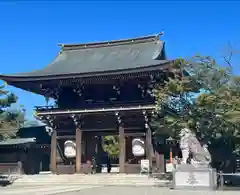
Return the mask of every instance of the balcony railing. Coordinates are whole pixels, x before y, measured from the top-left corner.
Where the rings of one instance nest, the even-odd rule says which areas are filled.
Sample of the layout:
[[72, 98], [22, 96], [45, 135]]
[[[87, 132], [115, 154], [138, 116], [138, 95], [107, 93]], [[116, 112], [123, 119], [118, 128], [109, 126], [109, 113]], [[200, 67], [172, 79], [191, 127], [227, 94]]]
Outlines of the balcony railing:
[[151, 101], [127, 101], [125, 102], [113, 102], [115, 103], [109, 102], [97, 102], [91, 103], [91, 102], [84, 104], [80, 105], [82, 106], [71, 107], [65, 108], [67, 107], [58, 107], [57, 105], [53, 106], [36, 106], [35, 108], [37, 112], [45, 112], [54, 111], [71, 110], [78, 110], [95, 109], [105, 109], [119, 107], [128, 107], [139, 106], [152, 105], [155, 103]]

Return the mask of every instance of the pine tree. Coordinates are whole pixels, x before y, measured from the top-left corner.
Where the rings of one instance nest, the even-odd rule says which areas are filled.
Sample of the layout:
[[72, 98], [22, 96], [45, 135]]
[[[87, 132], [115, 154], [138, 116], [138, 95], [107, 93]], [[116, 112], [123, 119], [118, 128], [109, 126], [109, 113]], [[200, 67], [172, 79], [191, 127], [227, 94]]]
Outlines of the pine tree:
[[173, 76], [167, 80], [164, 86], [160, 85], [155, 87], [153, 92], [155, 96], [158, 110], [156, 115], [153, 119], [153, 127], [157, 128], [158, 132], [177, 137], [181, 129], [185, 127], [189, 128], [196, 133], [201, 142], [210, 143], [216, 139], [222, 138], [226, 140], [239, 135], [240, 119], [240, 77], [232, 75], [232, 70], [230, 66], [226, 67], [219, 66], [214, 59], [208, 56], [196, 56], [189, 60], [177, 59], [171, 68], [173, 73]]
[[108, 153], [108, 155], [112, 158], [116, 158], [118, 157], [120, 152], [120, 148], [119, 143], [118, 136], [104, 136], [103, 150]]
[[10, 106], [15, 103], [17, 102], [17, 96], [16, 96], [12, 93], [11, 93], [6, 90], [4, 85], [0, 86], [0, 140], [8, 138], [13, 137], [15, 136], [17, 131], [20, 127], [20, 126], [24, 121], [24, 112], [21, 110], [10, 110]]

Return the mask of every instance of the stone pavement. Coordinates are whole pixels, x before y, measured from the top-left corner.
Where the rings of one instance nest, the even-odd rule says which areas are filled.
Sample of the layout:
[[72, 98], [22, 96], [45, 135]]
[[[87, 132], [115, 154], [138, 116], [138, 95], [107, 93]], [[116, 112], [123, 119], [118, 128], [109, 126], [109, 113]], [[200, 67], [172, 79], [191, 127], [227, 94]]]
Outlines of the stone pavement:
[[0, 194], [3, 195], [61, 195], [65, 194], [68, 195], [137, 195], [149, 195], [147, 194], [156, 195], [192, 195], [194, 192], [194, 195], [216, 195], [214, 194], [223, 195], [235, 195], [239, 194], [239, 191], [208, 191], [170, 190], [169, 188], [165, 187], [166, 181], [157, 180], [150, 178], [146, 175], [141, 175], [137, 174], [135, 175], [117, 174], [113, 175], [109, 174], [87, 175], [75, 174], [77, 175], [40, 175], [24, 176], [20, 179], [14, 182], [14, 184], [6, 187], [0, 187]]
[[74, 191], [76, 192], [77, 191], [79, 192], [80, 190], [90, 188], [94, 188], [98, 186], [94, 186], [74, 185], [69, 184], [71, 185], [67, 184], [59, 185], [42, 185], [27, 187], [19, 186], [15, 187], [17, 186], [0, 187], [0, 194], [3, 195], [48, 195], [61, 193], [61, 194]]
[[55, 194], [58, 195], [95, 195], [93, 194], [102, 195], [194, 195], [239, 195], [240, 191], [199, 191], [193, 190], [195, 191], [185, 190], [170, 190], [169, 188], [153, 187], [118, 187], [114, 186], [116, 187], [99, 187], [84, 189], [73, 192], [67, 192]]
[[147, 186], [143, 187], [135, 186], [137, 187], [114, 186], [109, 187], [103, 186], [82, 186], [70, 185], [66, 184], [63, 186], [55, 186], [49, 187], [51, 186], [25, 187], [20, 189], [20, 187], [0, 188], [0, 194], [3, 195], [193, 195], [191, 194], [198, 195], [239, 195], [239, 191], [214, 191], [180, 190], [172, 190], [168, 188], [158, 187], [153, 187]]
[[12, 185], [5, 187], [0, 188], [1, 195], [28, 194], [42, 195], [45, 194], [45, 195], [54, 193], [70, 191], [76, 191], [84, 189], [100, 187], [113, 186], [132, 186], [130, 187], [137, 186], [139, 187], [144, 186], [164, 186], [170, 181], [160, 180], [148, 177], [148, 175], [132, 174], [128, 175], [124, 174], [102, 174], [88, 175], [82, 174], [64, 175], [60, 175], [48, 174], [46, 175], [24, 175], [13, 183]]

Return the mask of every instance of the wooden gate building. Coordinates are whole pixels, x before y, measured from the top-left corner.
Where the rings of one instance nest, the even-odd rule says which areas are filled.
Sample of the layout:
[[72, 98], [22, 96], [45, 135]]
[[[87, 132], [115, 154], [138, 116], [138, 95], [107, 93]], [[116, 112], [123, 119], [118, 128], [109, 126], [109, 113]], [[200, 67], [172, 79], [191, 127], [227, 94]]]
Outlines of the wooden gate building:
[[[93, 154], [96, 154], [96, 145], [99, 153], [101, 144], [99, 140], [99, 136], [112, 135], [119, 135], [120, 152], [119, 153], [119, 168], [121, 173], [131, 173], [140, 171], [139, 158], [137, 161], [133, 156], [131, 150], [131, 140], [136, 137], [141, 137], [145, 139], [146, 151], [146, 158], [148, 159], [152, 168], [152, 133], [149, 123], [149, 119], [155, 109], [154, 103], [154, 99], [151, 93], [155, 83], [163, 83], [168, 76], [171, 60], [166, 60], [164, 42], [160, 40], [160, 35], [158, 35], [122, 40], [81, 44], [60, 44], [61, 50], [56, 58], [53, 62], [43, 69], [27, 73], [8, 75], [0, 75], [0, 79], [4, 80], [10, 85], [38, 94], [45, 96], [47, 98], [53, 98], [56, 102], [55, 106], [36, 107], [36, 117], [47, 124], [51, 129], [51, 161], [50, 166], [52, 171], [60, 173], [65, 172], [83, 172], [85, 162], [90, 159]], [[70, 163], [61, 152], [64, 140], [75, 140], [76, 146], [76, 158]], [[58, 153], [61, 158], [59, 161], [57, 157]]]

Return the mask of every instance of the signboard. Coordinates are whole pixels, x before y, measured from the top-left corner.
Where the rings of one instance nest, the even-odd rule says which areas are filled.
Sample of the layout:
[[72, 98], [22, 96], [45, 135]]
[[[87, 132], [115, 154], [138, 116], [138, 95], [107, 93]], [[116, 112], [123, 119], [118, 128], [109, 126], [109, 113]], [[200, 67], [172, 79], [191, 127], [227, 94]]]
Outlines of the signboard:
[[174, 167], [172, 163], [166, 163], [166, 172], [169, 172], [167, 173], [172, 172], [173, 172], [174, 168]]
[[150, 172], [150, 165], [149, 160], [143, 159], [145, 160], [141, 160], [141, 165], [140, 163], [141, 167], [141, 173], [146, 173]]

